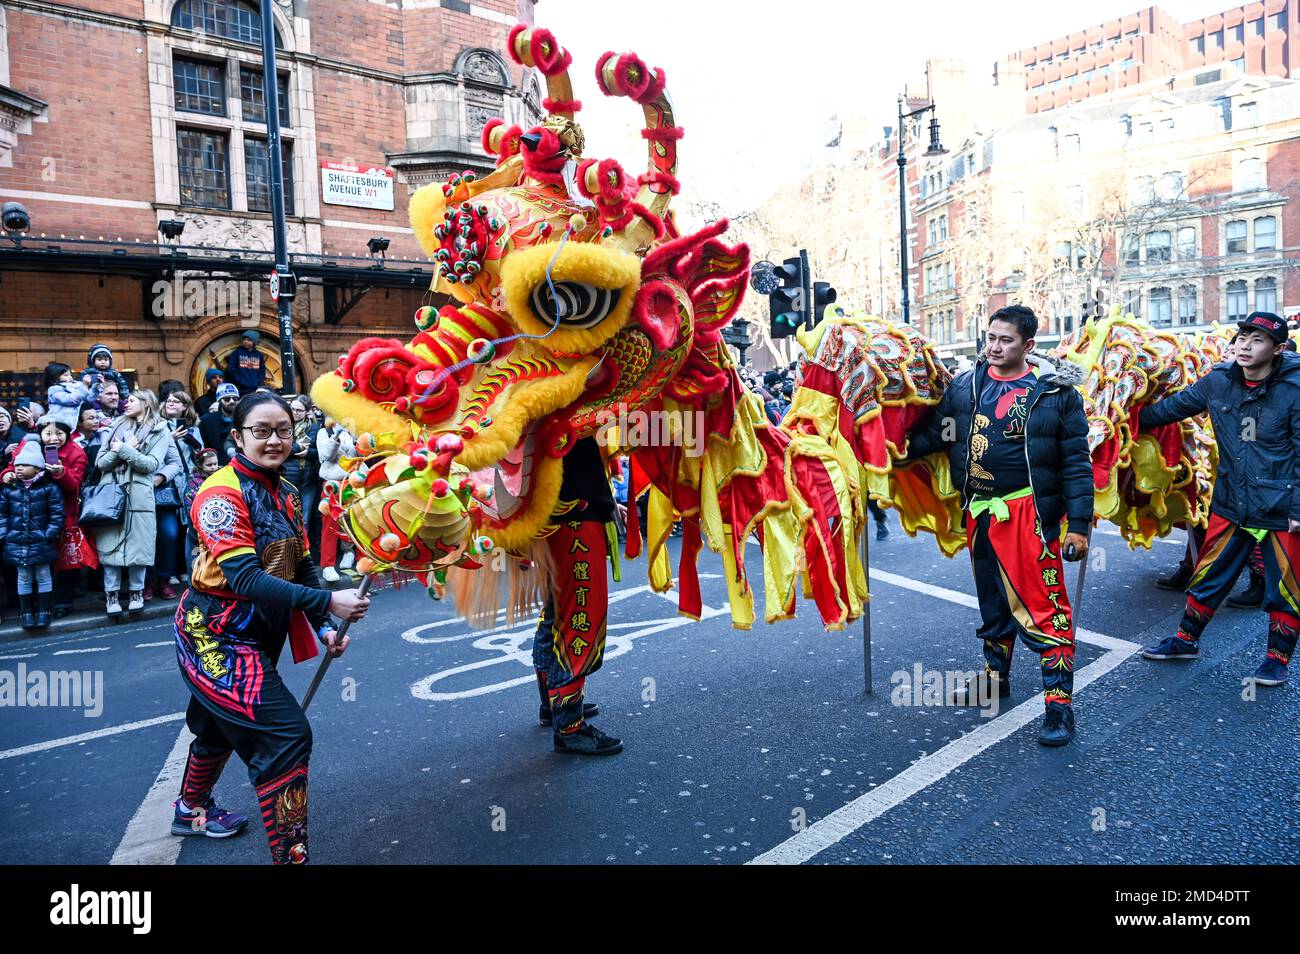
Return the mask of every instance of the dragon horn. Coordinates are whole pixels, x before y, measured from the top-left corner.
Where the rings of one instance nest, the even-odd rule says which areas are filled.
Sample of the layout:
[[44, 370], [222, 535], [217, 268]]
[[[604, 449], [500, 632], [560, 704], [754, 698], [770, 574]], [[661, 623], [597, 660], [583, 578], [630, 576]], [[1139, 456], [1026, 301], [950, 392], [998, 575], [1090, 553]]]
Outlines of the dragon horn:
[[545, 75], [548, 95], [543, 104], [549, 114], [564, 117], [572, 121], [581, 104], [573, 98], [573, 90], [568, 71], [572, 58], [548, 30], [517, 24], [510, 32], [508, 39], [508, 51], [514, 61], [523, 66], [537, 68]]
[[640, 187], [634, 201], [640, 206], [637, 217], [618, 238], [617, 243], [631, 249], [647, 245], [661, 234], [662, 221], [679, 189], [677, 176], [678, 160], [677, 141], [682, 137], [682, 130], [674, 124], [672, 103], [666, 89], [663, 69], [650, 69], [635, 54], [606, 52], [599, 60], [596, 71], [597, 83], [606, 96], [626, 96], [642, 106], [646, 124], [641, 136], [648, 142], [648, 164], [646, 173], [639, 178]]

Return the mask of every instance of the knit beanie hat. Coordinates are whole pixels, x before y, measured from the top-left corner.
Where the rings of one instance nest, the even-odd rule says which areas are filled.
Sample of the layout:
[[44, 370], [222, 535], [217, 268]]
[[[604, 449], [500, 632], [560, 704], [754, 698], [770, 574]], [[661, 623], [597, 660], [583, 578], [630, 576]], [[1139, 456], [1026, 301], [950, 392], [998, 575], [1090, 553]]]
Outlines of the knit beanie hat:
[[108, 355], [111, 364], [113, 356], [110, 348], [102, 343], [96, 343], [89, 349], [87, 363], [92, 366], [97, 355], [101, 354]]
[[14, 465], [31, 465], [43, 471], [46, 463], [41, 445], [38, 440], [29, 439], [25, 441], [14, 461]]

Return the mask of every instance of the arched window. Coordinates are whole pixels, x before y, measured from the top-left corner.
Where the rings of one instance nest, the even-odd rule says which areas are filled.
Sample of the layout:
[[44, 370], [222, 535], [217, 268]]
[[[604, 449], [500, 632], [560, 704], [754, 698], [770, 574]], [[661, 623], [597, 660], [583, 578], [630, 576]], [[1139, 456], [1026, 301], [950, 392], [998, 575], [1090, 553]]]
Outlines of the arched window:
[[1146, 240], [1147, 249], [1146, 260], [1148, 264], [1157, 263], [1169, 263], [1171, 255], [1171, 234], [1166, 229], [1148, 232]]
[[1197, 316], [1197, 298], [1195, 285], [1184, 285], [1179, 288], [1178, 307], [1178, 324], [1183, 325], [1196, 324]]
[[1167, 287], [1151, 288], [1148, 300], [1148, 323], [1153, 327], [1162, 328], [1171, 325], [1171, 290]]
[[1234, 220], [1227, 223], [1226, 228], [1226, 254], [1244, 254], [1247, 250], [1247, 230], [1245, 220]]
[[1254, 248], [1255, 252], [1266, 251], [1276, 250], [1276, 219], [1272, 216], [1262, 216], [1254, 220]]
[[[180, 0], [172, 10], [171, 26], [195, 31], [226, 39], [258, 45], [262, 44], [262, 27], [260, 13], [256, 5], [238, 0]], [[275, 32], [275, 47], [284, 48], [278, 28]]]
[[1227, 283], [1227, 316], [1230, 321], [1238, 322], [1245, 319], [1247, 312], [1247, 283], [1243, 280], [1235, 280]]
[[1277, 286], [1276, 279], [1271, 277], [1266, 277], [1255, 280], [1255, 310], [1276, 313], [1278, 304], [1277, 297]]
[[1178, 255], [1181, 260], [1189, 260], [1197, 257], [1197, 248], [1196, 229], [1191, 226], [1185, 226], [1178, 229]]

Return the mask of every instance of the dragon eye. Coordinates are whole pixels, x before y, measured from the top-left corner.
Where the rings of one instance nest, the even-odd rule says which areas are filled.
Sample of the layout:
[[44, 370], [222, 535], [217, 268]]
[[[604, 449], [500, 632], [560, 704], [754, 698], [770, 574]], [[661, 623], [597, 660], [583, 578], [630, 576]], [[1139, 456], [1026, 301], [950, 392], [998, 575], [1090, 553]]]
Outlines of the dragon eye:
[[602, 321], [616, 307], [621, 294], [620, 289], [603, 288], [580, 282], [566, 281], [556, 281], [553, 294], [551, 284], [544, 282], [537, 285], [530, 296], [530, 307], [537, 318], [548, 326], [555, 324], [558, 320], [560, 326], [572, 328], [589, 328]]

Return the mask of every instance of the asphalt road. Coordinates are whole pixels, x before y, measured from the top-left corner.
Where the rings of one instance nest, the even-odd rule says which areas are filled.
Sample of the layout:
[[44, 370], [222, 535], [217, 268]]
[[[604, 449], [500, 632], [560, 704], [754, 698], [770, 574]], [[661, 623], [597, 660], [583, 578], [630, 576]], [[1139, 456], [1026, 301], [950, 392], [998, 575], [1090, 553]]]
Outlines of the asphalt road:
[[[540, 729], [528, 655], [532, 625], [474, 633], [416, 587], [379, 593], [347, 656], [335, 663], [313, 707], [311, 838], [315, 863], [965, 863], [982, 862], [1181, 863], [1300, 862], [1297, 714], [1300, 687], [1243, 688], [1264, 653], [1266, 618], [1260, 611], [1223, 609], [1210, 627], [1197, 662], [1144, 662], [1134, 650], [1173, 631], [1183, 598], [1151, 586], [1178, 559], [1182, 539], [1134, 553], [1102, 527], [1094, 538], [1103, 558], [1088, 573], [1076, 667], [1078, 737], [1066, 748], [1048, 750], [1035, 742], [1041, 715], [1036, 659], [1020, 646], [1013, 667], [1014, 696], [996, 717], [948, 706], [896, 705], [898, 673], [961, 671], [979, 666], [969, 562], [943, 558], [929, 538], [907, 539], [895, 527], [889, 541], [872, 544], [874, 695], [864, 695], [862, 629], [827, 634], [806, 602], [795, 621], [736, 632], [725, 613], [720, 559], [702, 556], [705, 620], [677, 617], [675, 600], [647, 591], [643, 563], [626, 564], [615, 592], [605, 667], [589, 681], [588, 699], [603, 707], [596, 724], [625, 740], [625, 753], [601, 760], [553, 754], [549, 730]], [[177, 673], [168, 619], [3, 644], [0, 670], [81, 670], [103, 674], [102, 713], [73, 708], [0, 708], [0, 859], [8, 863], [264, 863], [268, 854], [243, 764], [232, 759], [216, 791], [221, 804], [255, 819], [237, 839], [174, 838], [166, 834], [186, 739], [179, 717], [189, 699]], [[285, 679], [301, 695], [316, 665], [293, 666], [285, 656]]]

